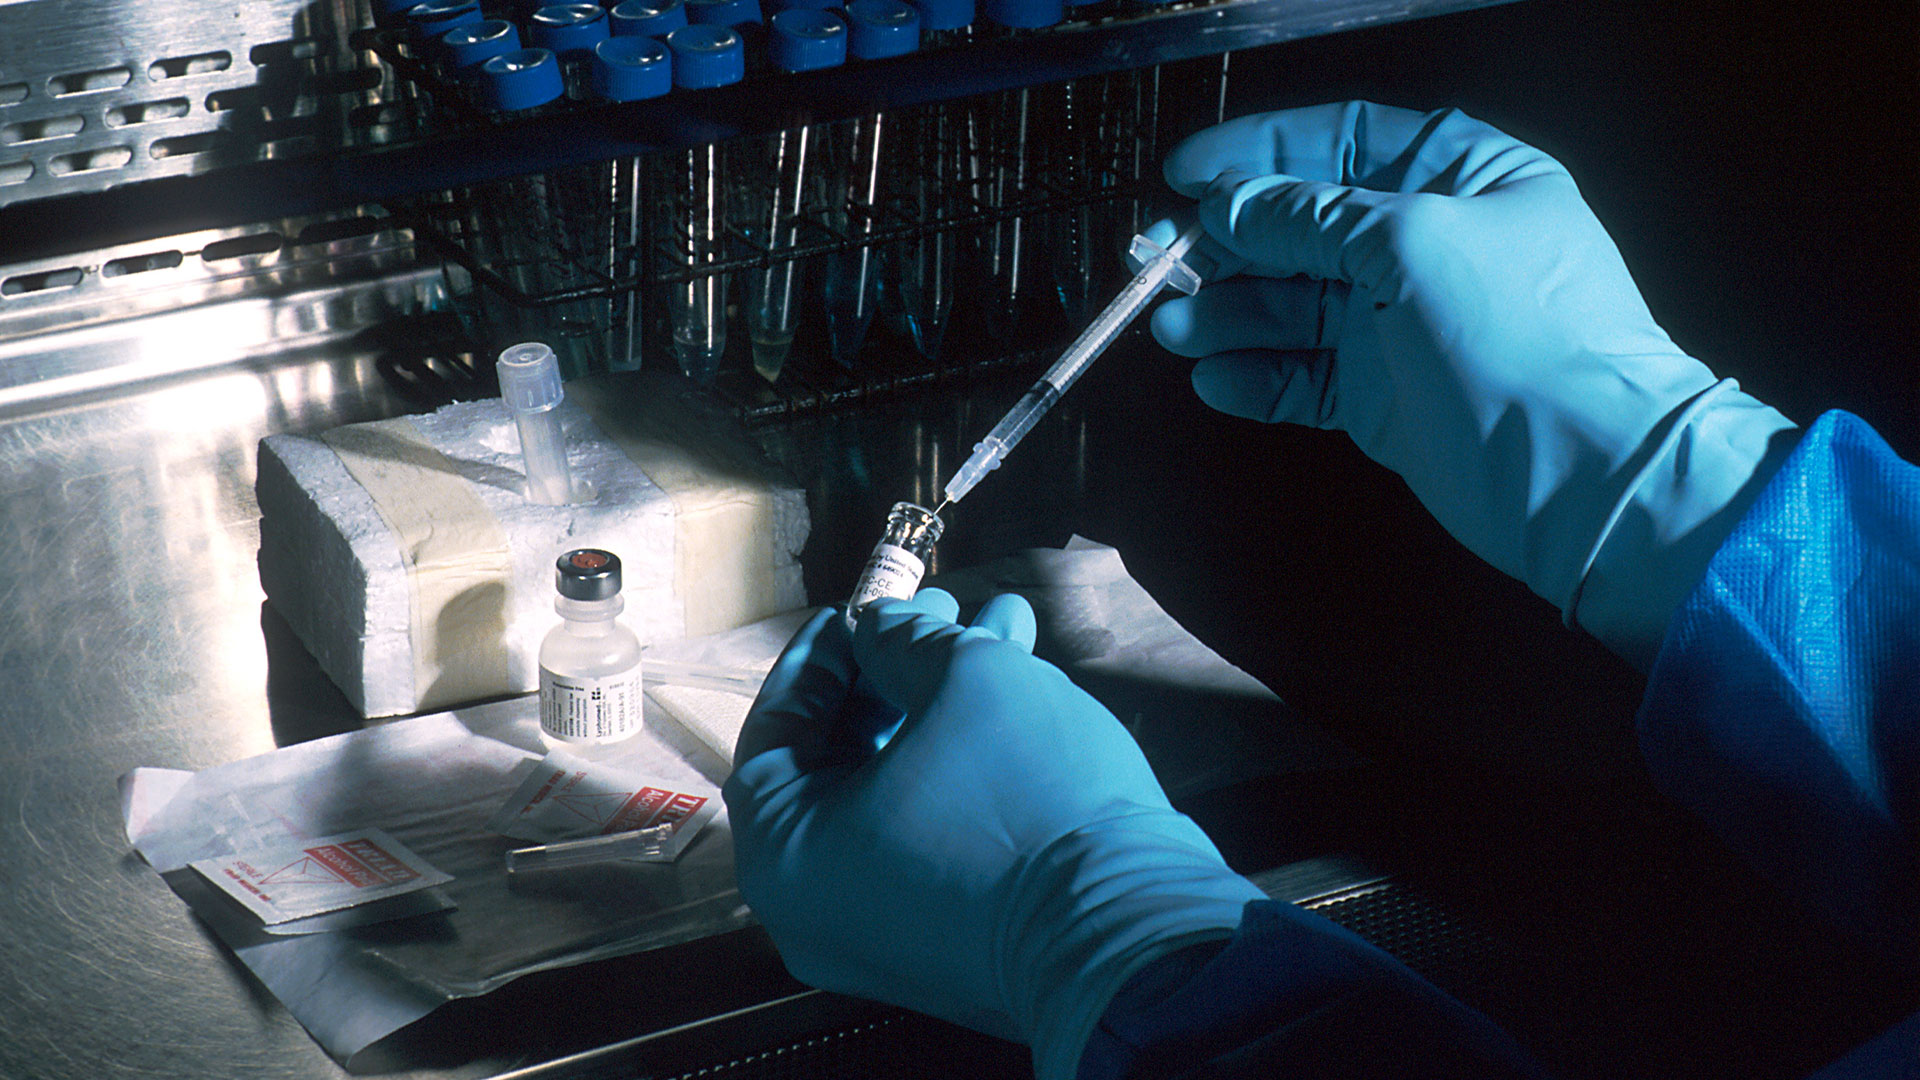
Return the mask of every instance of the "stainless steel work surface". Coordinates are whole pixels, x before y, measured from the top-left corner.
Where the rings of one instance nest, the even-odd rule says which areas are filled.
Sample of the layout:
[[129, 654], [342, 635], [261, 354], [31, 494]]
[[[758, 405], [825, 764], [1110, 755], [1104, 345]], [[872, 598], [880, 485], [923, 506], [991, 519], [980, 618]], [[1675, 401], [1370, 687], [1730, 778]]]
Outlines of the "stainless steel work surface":
[[370, 419], [402, 411], [406, 403], [384, 385], [369, 354], [335, 349], [185, 378], [0, 419], [0, 537], [6, 617], [0, 625], [0, 794], [6, 817], [0, 844], [8, 882], [0, 912], [0, 1074], [9, 1078], [103, 1076], [338, 1076], [341, 1071], [129, 849], [116, 803], [116, 778], [142, 764], [195, 769], [268, 751], [279, 743], [353, 722], [342, 698], [321, 680], [269, 664], [268, 640], [280, 633], [264, 610], [253, 563], [259, 529], [252, 487], [257, 440], [269, 432]]

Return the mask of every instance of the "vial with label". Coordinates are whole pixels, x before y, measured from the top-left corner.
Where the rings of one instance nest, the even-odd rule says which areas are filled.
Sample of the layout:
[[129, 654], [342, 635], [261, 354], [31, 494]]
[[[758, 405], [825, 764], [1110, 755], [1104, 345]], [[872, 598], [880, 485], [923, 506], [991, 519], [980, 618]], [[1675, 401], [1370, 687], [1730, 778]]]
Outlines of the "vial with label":
[[555, 609], [564, 622], [547, 634], [539, 649], [541, 730], [547, 738], [570, 744], [603, 744], [619, 741], [636, 733], [642, 726], [641, 646], [635, 634], [617, 618], [623, 610], [621, 564], [616, 554], [600, 549], [586, 548], [565, 552], [557, 561]]
[[926, 572], [926, 561], [944, 529], [944, 522], [931, 511], [913, 503], [899, 502], [890, 509], [885, 533], [873, 549], [849, 601], [846, 619], [851, 629], [858, 612], [873, 601], [885, 597], [908, 599], [914, 595]]

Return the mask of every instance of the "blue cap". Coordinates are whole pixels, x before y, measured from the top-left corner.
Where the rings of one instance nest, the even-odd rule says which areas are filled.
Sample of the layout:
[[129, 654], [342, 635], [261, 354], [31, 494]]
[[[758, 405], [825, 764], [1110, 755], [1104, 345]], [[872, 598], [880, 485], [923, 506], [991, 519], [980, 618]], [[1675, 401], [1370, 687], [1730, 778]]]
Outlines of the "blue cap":
[[552, 52], [543, 48], [531, 48], [505, 53], [486, 60], [481, 66], [482, 83], [489, 103], [501, 110], [519, 110], [552, 101], [563, 95], [564, 87], [559, 62]]
[[456, 68], [469, 68], [495, 56], [520, 49], [521, 43], [518, 29], [513, 23], [503, 19], [493, 19], [460, 26], [445, 33], [441, 38], [442, 47]]
[[675, 29], [688, 25], [687, 14], [682, 0], [625, 0], [612, 9], [610, 14], [614, 36], [632, 36], [663, 37]]
[[987, 20], [1002, 26], [1012, 28], [1036, 28], [1054, 25], [1064, 20], [1064, 0], [985, 0], [981, 12]]
[[596, 3], [563, 3], [540, 7], [527, 21], [534, 46], [549, 49], [562, 56], [590, 54], [593, 46], [610, 35], [605, 10]]
[[686, 17], [690, 24], [733, 26], [762, 23], [759, 0], [685, 0]]
[[669, 32], [665, 40], [673, 55], [673, 79], [676, 86], [687, 89], [701, 89], [739, 82], [745, 75], [745, 50], [741, 36], [729, 27], [700, 23]]
[[773, 6], [780, 10], [802, 9], [807, 10], [826, 10], [840, 7], [840, 0], [772, 0]]
[[428, 0], [407, 9], [405, 15], [410, 26], [422, 40], [430, 42], [456, 27], [480, 22], [484, 20], [478, 0]]
[[962, 28], [971, 24], [975, 17], [975, 0], [913, 0], [921, 15], [923, 28], [929, 31], [942, 31]]
[[672, 89], [671, 63], [666, 45], [650, 37], [628, 36], [608, 39], [595, 46], [591, 80], [595, 95], [608, 101], [632, 101], [664, 95]]
[[848, 47], [847, 25], [838, 16], [826, 11], [794, 8], [776, 13], [771, 19], [772, 33], [769, 45], [773, 65], [782, 70], [794, 72], [837, 66], [845, 61]]
[[877, 59], [910, 53], [918, 49], [922, 18], [917, 10], [902, 0], [850, 0], [845, 7], [849, 29], [849, 52], [860, 59]]

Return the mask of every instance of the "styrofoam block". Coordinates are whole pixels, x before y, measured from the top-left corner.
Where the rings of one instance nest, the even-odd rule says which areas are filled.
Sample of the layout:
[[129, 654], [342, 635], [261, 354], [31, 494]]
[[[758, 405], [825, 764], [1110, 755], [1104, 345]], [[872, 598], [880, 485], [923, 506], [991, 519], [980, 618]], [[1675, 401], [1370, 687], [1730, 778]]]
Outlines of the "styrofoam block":
[[[686, 634], [687, 573], [700, 573], [697, 560], [677, 559], [676, 503], [575, 402], [560, 406], [572, 475], [595, 489], [593, 502], [557, 508], [526, 501], [517, 429], [498, 399], [454, 404], [410, 422], [447, 460], [492, 515], [507, 539], [511, 565], [505, 612], [509, 678], [494, 694], [526, 692], [536, 688], [538, 642], [557, 621], [552, 611], [554, 559], [566, 549], [601, 546], [622, 557], [627, 621], [644, 642], [674, 641]], [[277, 434], [262, 441], [257, 489], [262, 514], [259, 565], [265, 593], [326, 672], [365, 716], [398, 715], [457, 703], [424, 701], [415, 685], [409, 586], [400, 548], [371, 497], [321, 437]], [[752, 591], [748, 610], [726, 614], [725, 625], [736, 625], [805, 604], [797, 556], [810, 529], [803, 492], [767, 481], [762, 488], [773, 510], [761, 527], [771, 529], [773, 564]], [[740, 447], [697, 448], [694, 457], [728, 461], [713, 482], [738, 487]], [[668, 425], [682, 441], [702, 438], [681, 425]], [[638, 418], [648, 406], [636, 401], [633, 417], [614, 417], [612, 425]]]

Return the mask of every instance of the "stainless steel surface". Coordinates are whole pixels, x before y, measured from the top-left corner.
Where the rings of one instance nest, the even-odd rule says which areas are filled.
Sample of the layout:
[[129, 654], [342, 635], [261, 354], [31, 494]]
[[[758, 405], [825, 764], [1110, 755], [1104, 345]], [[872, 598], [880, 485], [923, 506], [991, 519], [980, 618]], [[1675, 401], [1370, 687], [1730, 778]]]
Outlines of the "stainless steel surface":
[[185, 4], [153, 0], [76, 4], [45, 0], [0, 4], [0, 204], [100, 190], [144, 180], [206, 173], [215, 169], [393, 138], [407, 116], [378, 108], [395, 95], [391, 81], [370, 57], [351, 50], [346, 36], [365, 21], [365, 5], [351, 0], [203, 0]]
[[411, 233], [380, 216], [351, 214], [201, 232], [116, 246], [81, 254], [0, 265], [0, 412], [16, 411], [35, 403], [231, 363], [236, 359], [322, 343], [445, 305], [445, 279], [436, 265], [417, 264]]
[[202, 1076], [331, 1077], [340, 1071], [271, 997], [210, 937], [154, 873], [129, 851], [117, 808], [115, 779], [138, 765], [194, 769], [266, 751], [290, 736], [345, 728], [353, 719], [326, 685], [271, 666], [254, 563], [258, 516], [251, 488], [257, 439], [273, 430], [324, 426], [393, 414], [401, 404], [376, 376], [371, 356], [338, 349], [290, 356], [264, 366], [205, 371], [189, 379], [0, 420], [0, 546], [6, 619], [0, 623], [0, 774], [0, 858], [9, 880], [0, 913], [0, 1077]]

